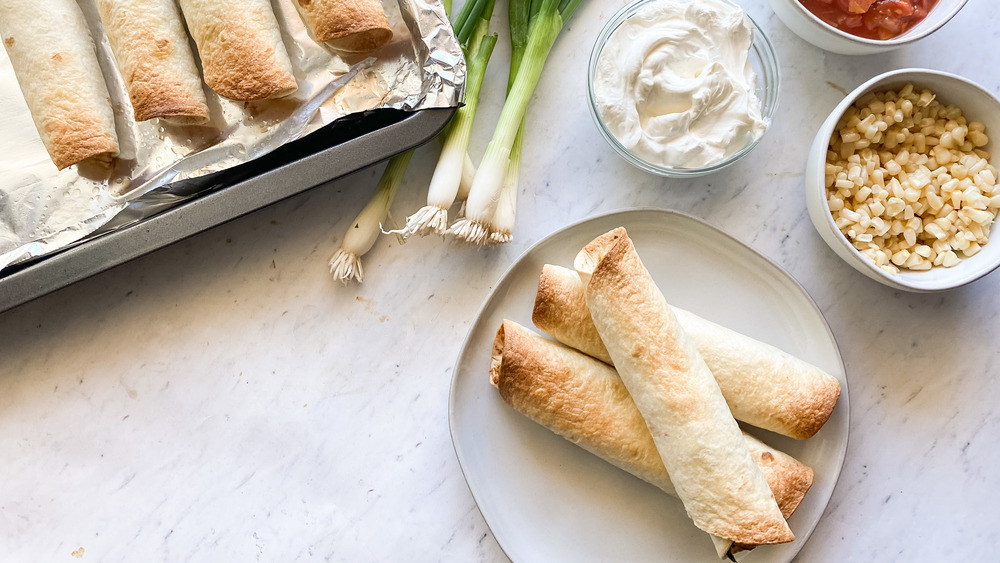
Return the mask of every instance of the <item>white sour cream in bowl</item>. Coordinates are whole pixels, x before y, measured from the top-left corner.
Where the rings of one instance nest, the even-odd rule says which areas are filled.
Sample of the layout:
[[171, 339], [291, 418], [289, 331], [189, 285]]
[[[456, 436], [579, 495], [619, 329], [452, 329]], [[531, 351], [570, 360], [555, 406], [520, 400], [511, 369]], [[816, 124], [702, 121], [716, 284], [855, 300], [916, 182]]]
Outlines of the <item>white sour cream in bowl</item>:
[[[729, 164], [758, 142], [768, 126], [770, 113], [764, 114], [759, 93], [768, 96], [770, 87], [777, 91], [777, 67], [770, 46], [742, 8], [726, 0], [701, 0], [694, 2], [671, 0], [643, 0], [627, 7], [610, 22], [600, 38], [591, 62], [591, 101], [595, 116], [606, 137], [624, 155], [643, 162], [647, 170], [670, 175], [669, 171], [702, 173]], [[763, 86], [755, 71], [751, 56], [759, 56], [770, 57]]]

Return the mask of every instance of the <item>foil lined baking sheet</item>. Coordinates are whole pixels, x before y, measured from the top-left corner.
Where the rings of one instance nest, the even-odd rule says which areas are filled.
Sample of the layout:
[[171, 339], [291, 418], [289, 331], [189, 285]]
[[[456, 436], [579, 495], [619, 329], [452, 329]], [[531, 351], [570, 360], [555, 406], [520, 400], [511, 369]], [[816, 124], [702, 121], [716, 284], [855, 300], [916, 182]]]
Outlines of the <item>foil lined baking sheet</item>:
[[291, 0], [271, 0], [300, 87], [286, 98], [253, 102], [237, 102], [224, 99], [205, 87], [213, 119], [205, 126], [170, 126], [157, 119], [135, 123], [125, 86], [118, 71], [93, 0], [79, 0], [88, 22], [115, 111], [121, 151], [111, 170], [89, 162], [58, 171], [41, 143], [5, 52], [0, 50], [0, 241], [0, 268], [48, 254], [104, 232], [129, 225], [213, 188], [223, 181], [218, 173], [253, 160], [307, 134], [322, 134], [322, 128], [346, 116], [381, 108], [415, 111], [426, 108], [458, 106], [464, 93], [465, 63], [443, 7], [438, 0], [382, 0], [393, 32], [392, 40], [376, 51], [362, 55], [340, 53], [314, 41]]

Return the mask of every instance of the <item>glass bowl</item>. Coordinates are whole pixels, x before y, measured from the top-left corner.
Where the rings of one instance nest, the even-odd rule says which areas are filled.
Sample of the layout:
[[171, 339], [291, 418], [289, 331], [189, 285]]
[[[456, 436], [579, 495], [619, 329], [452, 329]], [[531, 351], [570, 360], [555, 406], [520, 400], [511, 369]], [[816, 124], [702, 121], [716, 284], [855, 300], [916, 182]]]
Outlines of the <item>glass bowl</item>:
[[[618, 154], [631, 164], [650, 173], [666, 177], [686, 178], [702, 176], [726, 168], [749, 154], [762, 138], [763, 134], [732, 155], [717, 163], [697, 168], [686, 168], [666, 166], [649, 162], [635, 155], [614, 136], [603, 121], [597, 107], [594, 88], [598, 60], [607, 41], [623, 22], [645, 6], [666, 0], [638, 0], [625, 6], [610, 19], [597, 38], [589, 63], [588, 74], [588, 98], [591, 114], [602, 135]], [[748, 57], [756, 77], [755, 93], [761, 104], [761, 117], [768, 130], [778, 104], [780, 85], [779, 65], [772, 44], [755, 21], [747, 16], [753, 28], [753, 38]]]

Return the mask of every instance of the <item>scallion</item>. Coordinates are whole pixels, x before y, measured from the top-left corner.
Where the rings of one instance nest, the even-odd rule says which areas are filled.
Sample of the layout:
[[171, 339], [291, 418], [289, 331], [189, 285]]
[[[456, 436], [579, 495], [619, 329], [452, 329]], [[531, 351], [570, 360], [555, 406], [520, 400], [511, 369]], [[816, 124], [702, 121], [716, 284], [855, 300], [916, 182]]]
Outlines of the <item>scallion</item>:
[[[512, 239], [512, 232], [516, 215], [516, 204], [519, 186], [520, 168], [526, 116], [522, 116], [511, 151], [510, 160], [492, 222], [492, 228], [487, 241], [492, 244], [500, 244], [508, 242]], [[531, 0], [510, 0], [508, 7], [508, 23], [511, 47], [511, 53], [507, 89], [508, 96], [515, 80], [528, 42], [532, 4]], [[541, 2], [535, 2], [537, 8]]]
[[[332, 256], [329, 262], [332, 274], [345, 283], [352, 279], [363, 282], [364, 278], [364, 270], [361, 257], [372, 248], [379, 235], [383, 232], [382, 224], [387, 216], [393, 200], [413, 154], [413, 149], [390, 159], [379, 181], [375, 194], [355, 219], [345, 235], [341, 248]], [[487, 6], [491, 12], [495, 0], [474, 0], [466, 3], [456, 19], [457, 24], [463, 24], [469, 18], [480, 19]], [[466, 196], [475, 173], [475, 166], [467, 154], [463, 154], [461, 188], [463, 200]], [[451, 13], [451, 0], [444, 0], [445, 13]]]
[[467, 62], [465, 105], [458, 109], [445, 133], [442, 149], [428, 189], [427, 204], [408, 218], [403, 231], [404, 237], [428, 231], [444, 235], [448, 227], [448, 211], [455, 202], [459, 193], [464, 171], [472, 161], [466, 155], [484, 75], [497, 40], [496, 34], [488, 35], [488, 29], [494, 6], [494, 0], [488, 0], [477, 21], [473, 35], [468, 46], [464, 48]]
[[353, 221], [345, 236], [341, 247], [330, 260], [330, 271], [338, 279], [344, 282], [354, 279], [360, 283], [364, 281], [364, 272], [361, 257], [371, 249], [382, 231], [382, 226], [413, 153], [412, 149], [390, 159], [381, 177], [375, 194]]
[[[524, 53], [504, 105], [496, 128], [477, 172], [466, 204], [465, 217], [454, 224], [449, 231], [460, 238], [476, 244], [483, 244], [489, 241], [491, 232], [498, 231], [494, 220], [501, 197], [511, 161], [512, 150], [532, 95], [541, 75], [546, 60], [564, 24], [581, 4], [582, 0], [536, 0], [533, 4], [528, 0], [510, 0], [529, 6], [530, 20], [528, 26], [528, 38], [524, 48]], [[519, 12], [523, 13], [524, 7], [518, 7]], [[497, 238], [504, 239], [501, 233]]]
[[461, 179], [457, 196], [456, 197], [456, 201], [464, 201], [468, 196], [476, 171], [476, 167], [470, 156], [466, 153], [465, 158], [465, 162], [463, 166]]

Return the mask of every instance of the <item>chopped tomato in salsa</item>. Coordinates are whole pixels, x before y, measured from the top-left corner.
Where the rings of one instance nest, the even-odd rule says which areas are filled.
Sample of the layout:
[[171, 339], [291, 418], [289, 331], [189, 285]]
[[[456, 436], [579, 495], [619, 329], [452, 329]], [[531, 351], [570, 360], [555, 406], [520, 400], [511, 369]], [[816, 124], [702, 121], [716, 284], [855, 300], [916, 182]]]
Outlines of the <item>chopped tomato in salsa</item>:
[[938, 0], [799, 0], [801, 4], [825, 22], [843, 31], [862, 37], [873, 39], [888, 39], [898, 36], [926, 17], [927, 13], [933, 8]]

